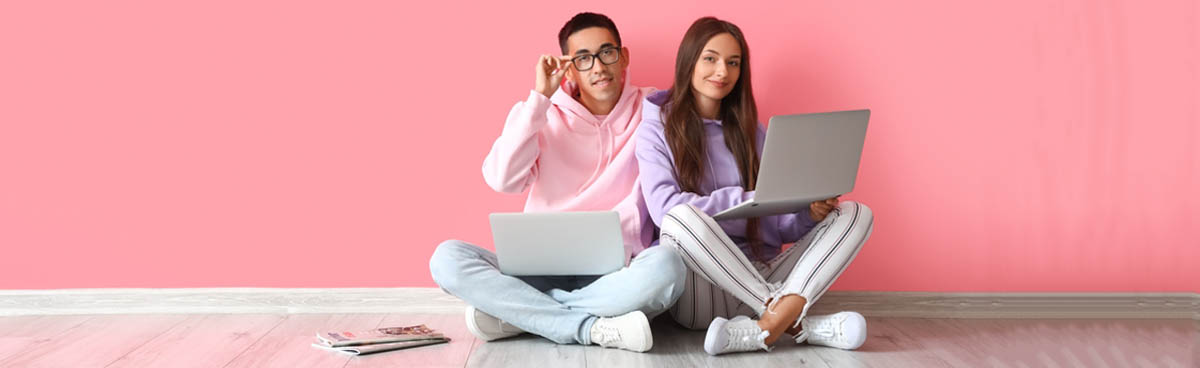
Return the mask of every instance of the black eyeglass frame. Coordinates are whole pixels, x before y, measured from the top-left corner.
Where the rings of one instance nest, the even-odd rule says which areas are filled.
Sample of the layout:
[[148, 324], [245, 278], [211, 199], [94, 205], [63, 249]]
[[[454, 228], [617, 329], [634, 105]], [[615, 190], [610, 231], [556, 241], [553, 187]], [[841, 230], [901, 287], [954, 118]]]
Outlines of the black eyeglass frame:
[[[604, 65], [611, 65], [617, 63], [620, 59], [620, 46], [616, 47], [606, 47], [598, 50], [596, 54], [590, 54], [592, 53], [577, 56], [572, 58], [571, 61], [577, 71], [587, 71], [595, 66], [595, 61], [598, 60]], [[612, 50], [614, 56], [612, 61], [607, 62], [600, 57], [600, 54]], [[585, 68], [581, 66], [582, 64], [581, 59], [585, 59], [586, 57], [588, 66]]]

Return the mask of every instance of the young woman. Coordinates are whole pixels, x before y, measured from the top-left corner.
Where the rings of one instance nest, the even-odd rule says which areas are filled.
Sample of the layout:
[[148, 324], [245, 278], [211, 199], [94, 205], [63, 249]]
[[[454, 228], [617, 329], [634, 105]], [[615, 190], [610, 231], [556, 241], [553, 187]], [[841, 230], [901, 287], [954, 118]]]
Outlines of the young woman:
[[[683, 295], [672, 310], [675, 320], [687, 327], [696, 329], [708, 326], [705, 349], [710, 354], [766, 349], [786, 333], [801, 341], [853, 350], [866, 341], [866, 322], [858, 312], [844, 312], [828, 316], [806, 316], [808, 309], [845, 269], [872, 232], [872, 210], [859, 203], [832, 198], [815, 202], [799, 213], [740, 220], [715, 221], [709, 216], [753, 198], [764, 133], [760, 125], [751, 86], [750, 53], [741, 29], [728, 22], [706, 16], [692, 23], [678, 49], [673, 88], [649, 95], [643, 105], [643, 120], [637, 134], [636, 154], [640, 170], [639, 179], [650, 216], [661, 229], [660, 242], [680, 249], [689, 271]], [[781, 244], [796, 242], [795, 246], [781, 252]]]

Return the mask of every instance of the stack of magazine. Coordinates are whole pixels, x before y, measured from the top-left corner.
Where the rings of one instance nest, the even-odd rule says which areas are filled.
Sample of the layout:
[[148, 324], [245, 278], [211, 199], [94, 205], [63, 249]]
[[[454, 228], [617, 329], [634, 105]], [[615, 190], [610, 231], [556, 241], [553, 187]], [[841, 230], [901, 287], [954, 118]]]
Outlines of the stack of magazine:
[[381, 328], [360, 332], [334, 332], [318, 333], [316, 342], [311, 345], [322, 349], [342, 352], [355, 355], [368, 354], [414, 347], [449, 342], [450, 339], [422, 324], [414, 326]]

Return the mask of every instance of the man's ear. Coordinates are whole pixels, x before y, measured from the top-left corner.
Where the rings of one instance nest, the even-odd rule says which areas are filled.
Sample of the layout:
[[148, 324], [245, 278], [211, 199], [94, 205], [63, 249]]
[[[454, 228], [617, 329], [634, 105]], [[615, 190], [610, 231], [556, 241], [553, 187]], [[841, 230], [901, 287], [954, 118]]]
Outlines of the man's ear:
[[565, 69], [564, 81], [578, 82], [578, 72], [573, 65], [567, 65]]

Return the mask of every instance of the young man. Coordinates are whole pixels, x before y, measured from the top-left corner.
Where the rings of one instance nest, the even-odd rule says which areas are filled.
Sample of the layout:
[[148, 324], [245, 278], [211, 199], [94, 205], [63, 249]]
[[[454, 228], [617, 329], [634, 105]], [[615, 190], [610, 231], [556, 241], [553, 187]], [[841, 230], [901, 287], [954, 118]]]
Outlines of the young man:
[[441, 288], [469, 303], [466, 316], [468, 329], [482, 340], [488, 341], [530, 332], [560, 343], [594, 344], [640, 352], [648, 351], [653, 345], [648, 319], [667, 310], [683, 292], [686, 269], [675, 248], [657, 246], [646, 249], [654, 233], [637, 180], [638, 175], [633, 136], [641, 119], [641, 102], [653, 89], [632, 87], [625, 77], [629, 59], [629, 49], [622, 47], [619, 34], [611, 19], [595, 13], [580, 13], [565, 24], [558, 35], [564, 57], [541, 55], [535, 67], [535, 85], [528, 98], [514, 106], [483, 165], [484, 180], [496, 191], [517, 194], [529, 190], [525, 212], [611, 210], [619, 212], [626, 251], [634, 258], [627, 267], [602, 277], [514, 277], [500, 274], [494, 253], [455, 239], [440, 244], [429, 261], [433, 278]]

